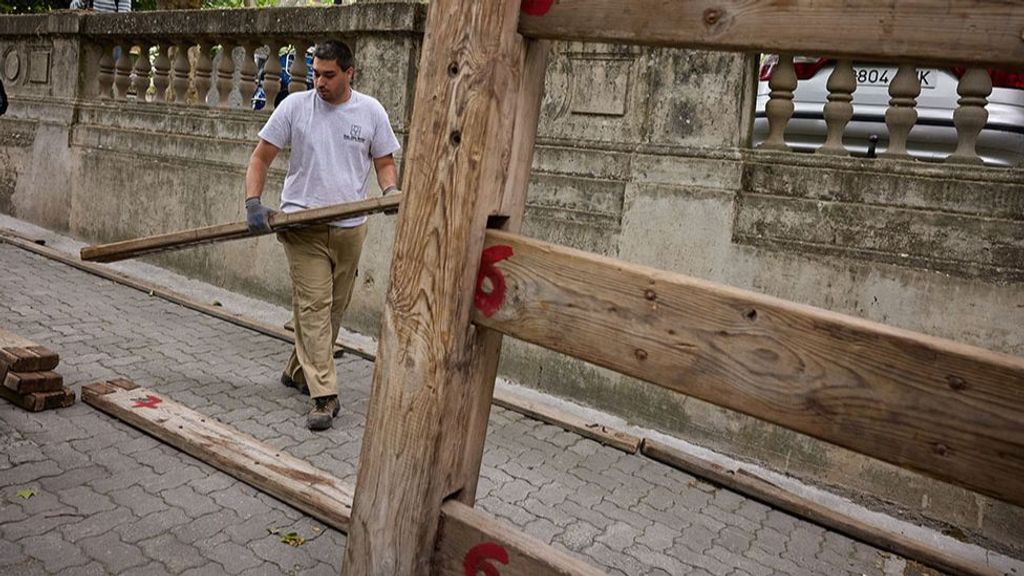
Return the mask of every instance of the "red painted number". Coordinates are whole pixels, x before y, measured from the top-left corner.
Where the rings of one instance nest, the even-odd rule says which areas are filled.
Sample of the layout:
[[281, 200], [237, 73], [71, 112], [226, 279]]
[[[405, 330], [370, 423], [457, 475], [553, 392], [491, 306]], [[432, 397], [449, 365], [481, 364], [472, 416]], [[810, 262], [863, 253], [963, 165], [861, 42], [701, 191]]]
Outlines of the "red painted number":
[[490, 561], [495, 560], [504, 565], [509, 564], [509, 557], [507, 552], [503, 547], [498, 544], [489, 542], [476, 545], [468, 551], [464, 559], [464, 570], [465, 576], [477, 576], [481, 572], [486, 576], [500, 576], [500, 571]]
[[549, 11], [555, 2], [555, 0], [522, 0], [521, 7], [521, 11], [530, 16], [543, 16]]
[[148, 395], [144, 398], [138, 398], [132, 400], [135, 402], [132, 407], [137, 408], [153, 408], [155, 409], [158, 404], [162, 402], [161, 398], [152, 395]]
[[[496, 263], [511, 257], [514, 253], [510, 246], [502, 245], [495, 245], [485, 249], [482, 254], [474, 298], [474, 304], [485, 316], [490, 317], [501, 308], [504, 302], [507, 287], [504, 276], [501, 270], [495, 266]], [[490, 291], [485, 291], [485, 280], [490, 282]]]

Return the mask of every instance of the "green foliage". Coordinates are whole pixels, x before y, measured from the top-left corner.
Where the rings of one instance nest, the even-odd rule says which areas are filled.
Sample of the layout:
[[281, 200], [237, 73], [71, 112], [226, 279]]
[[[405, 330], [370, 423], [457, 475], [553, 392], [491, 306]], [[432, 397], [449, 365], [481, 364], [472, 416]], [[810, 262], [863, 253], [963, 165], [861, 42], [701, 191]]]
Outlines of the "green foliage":
[[0, 13], [13, 14], [20, 14], [39, 13], [68, 8], [70, 0], [0, 0]]

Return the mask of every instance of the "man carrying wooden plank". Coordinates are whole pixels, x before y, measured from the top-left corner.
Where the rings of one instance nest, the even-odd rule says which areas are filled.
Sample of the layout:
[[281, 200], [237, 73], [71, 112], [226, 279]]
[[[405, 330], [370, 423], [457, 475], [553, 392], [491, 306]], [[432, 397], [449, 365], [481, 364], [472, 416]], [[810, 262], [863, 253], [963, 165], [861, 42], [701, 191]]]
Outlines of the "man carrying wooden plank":
[[[394, 153], [400, 149], [385, 109], [377, 100], [350, 88], [354, 73], [352, 52], [343, 42], [330, 40], [317, 45], [313, 62], [315, 90], [292, 94], [279, 105], [259, 134], [260, 139], [250, 159], [246, 176], [246, 209], [249, 230], [269, 232], [269, 211], [260, 201], [269, 167], [282, 148], [290, 145], [291, 155], [282, 193], [281, 208], [285, 213], [363, 199], [367, 192], [371, 164], [384, 194], [398, 189]], [[311, 431], [328, 429], [339, 410], [337, 377], [333, 357], [333, 345], [339, 332], [342, 316], [350, 301], [366, 228], [366, 216], [308, 228], [284, 231], [277, 234], [286, 251], [293, 290], [295, 346], [281, 379], [285, 385], [307, 390], [314, 401], [306, 425]]]

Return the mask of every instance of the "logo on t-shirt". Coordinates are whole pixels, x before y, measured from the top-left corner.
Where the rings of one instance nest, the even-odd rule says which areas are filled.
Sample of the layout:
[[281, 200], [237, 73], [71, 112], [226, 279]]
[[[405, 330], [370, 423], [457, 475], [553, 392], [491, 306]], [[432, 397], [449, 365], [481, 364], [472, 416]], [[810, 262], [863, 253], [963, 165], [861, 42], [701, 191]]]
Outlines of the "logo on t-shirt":
[[365, 143], [366, 139], [361, 136], [361, 127], [358, 125], [352, 125], [350, 129], [350, 133], [344, 136], [344, 140], [356, 141], [361, 143]]

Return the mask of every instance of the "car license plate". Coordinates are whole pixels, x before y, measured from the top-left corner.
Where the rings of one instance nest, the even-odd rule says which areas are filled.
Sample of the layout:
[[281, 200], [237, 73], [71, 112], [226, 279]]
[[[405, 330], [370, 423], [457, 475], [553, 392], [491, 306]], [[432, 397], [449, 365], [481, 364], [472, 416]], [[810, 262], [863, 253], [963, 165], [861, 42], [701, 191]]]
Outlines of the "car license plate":
[[[897, 74], [897, 68], [873, 67], [856, 67], [854, 70], [858, 86], [866, 86], [887, 87]], [[934, 89], [936, 85], [936, 81], [937, 71], [933, 69], [919, 69], [917, 71], [921, 84], [922, 89]]]

